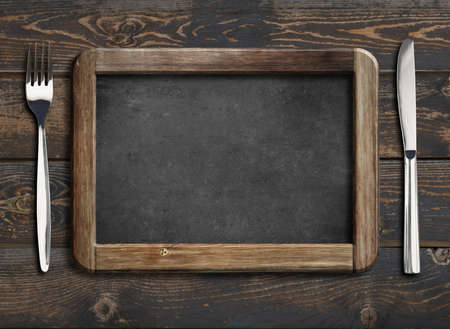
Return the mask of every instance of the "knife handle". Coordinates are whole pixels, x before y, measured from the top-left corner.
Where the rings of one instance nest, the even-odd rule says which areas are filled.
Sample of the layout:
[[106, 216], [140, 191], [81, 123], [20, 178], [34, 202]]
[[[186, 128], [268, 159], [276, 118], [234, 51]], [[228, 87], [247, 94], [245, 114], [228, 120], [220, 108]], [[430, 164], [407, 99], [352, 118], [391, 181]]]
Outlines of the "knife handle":
[[42, 124], [38, 124], [38, 148], [37, 171], [36, 205], [37, 229], [37, 235], [40, 267], [43, 272], [47, 272], [49, 267], [50, 259], [51, 231], [51, 210], [48, 165], [46, 138], [45, 129]]
[[419, 237], [418, 214], [417, 174], [416, 157], [416, 151], [406, 151], [404, 159], [405, 161], [405, 175], [404, 179], [405, 187], [404, 210], [404, 272], [407, 274], [415, 274], [420, 273], [420, 258]]

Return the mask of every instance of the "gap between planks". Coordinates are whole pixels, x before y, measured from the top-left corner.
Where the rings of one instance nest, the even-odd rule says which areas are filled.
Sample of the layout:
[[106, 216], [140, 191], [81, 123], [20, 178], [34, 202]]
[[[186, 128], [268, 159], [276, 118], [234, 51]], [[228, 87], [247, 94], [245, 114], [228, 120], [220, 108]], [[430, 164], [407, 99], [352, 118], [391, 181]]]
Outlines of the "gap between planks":
[[[425, 240], [421, 240], [420, 243], [420, 247], [423, 248], [450, 248], [450, 241], [445, 241]], [[402, 241], [392, 240], [380, 240], [380, 247], [383, 248], [398, 248], [403, 247], [403, 243]]]
[[[5, 78], [25, 78], [25, 70], [0, 70], [0, 79]], [[424, 75], [445, 74], [443, 73], [450, 74], [450, 69], [446, 70], [416, 70], [416, 74]], [[64, 78], [72, 78], [72, 71], [54, 71], [53, 73], [55, 77]], [[391, 75], [396, 74], [396, 70], [388, 69], [379, 69], [379, 76], [387, 76]], [[141, 48], [136, 48], [139, 49]], [[207, 49], [209, 48], [204, 48]], [[259, 74], [254, 74], [257, 75]]]

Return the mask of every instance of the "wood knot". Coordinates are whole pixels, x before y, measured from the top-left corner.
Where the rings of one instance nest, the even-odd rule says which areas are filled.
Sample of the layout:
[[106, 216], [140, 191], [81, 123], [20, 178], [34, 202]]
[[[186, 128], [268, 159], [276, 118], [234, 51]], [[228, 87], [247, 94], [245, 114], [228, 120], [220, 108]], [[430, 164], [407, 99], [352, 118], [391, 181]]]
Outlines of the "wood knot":
[[160, 250], [160, 254], [161, 256], [165, 256], [169, 254], [169, 253], [168, 249], [164, 248], [161, 248]]
[[[177, 24], [176, 18], [168, 16], [164, 17], [159, 16], [156, 18], [146, 14], [118, 14], [107, 15], [91, 15], [84, 17], [79, 20], [79, 24], [89, 30], [95, 33], [98, 37], [103, 39], [107, 47], [132, 47], [156, 45], [162, 46], [175, 45], [181, 45], [182, 41], [173, 38], [172, 27], [172, 22]], [[177, 32], [177, 36], [187, 36], [182, 32]]]
[[96, 303], [91, 309], [97, 317], [98, 321], [103, 323], [108, 321], [113, 318], [113, 316], [117, 313], [118, 309], [118, 306], [114, 297], [109, 294], [103, 294], [97, 301]]
[[95, 24], [98, 30], [100, 30], [110, 41], [107, 45], [114, 46], [131, 47], [137, 45], [137, 41], [134, 37], [138, 35], [144, 33], [148, 22], [140, 16], [102, 16], [96, 20]]
[[428, 254], [431, 256], [434, 263], [441, 266], [445, 266], [450, 264], [450, 248], [429, 248], [431, 249], [427, 249]]
[[447, 82], [441, 89], [442, 94], [448, 97], [450, 97], [450, 75], [449, 78], [448, 77]]
[[2, 209], [13, 213], [24, 214], [31, 214], [33, 211], [33, 206], [35, 199], [32, 195], [28, 193], [24, 193], [5, 200], [0, 200], [0, 209]]
[[16, 211], [18, 212], [27, 214], [32, 213], [33, 209], [33, 205], [35, 201], [35, 197], [29, 194], [30, 193], [26, 193], [16, 198], [14, 204]]
[[360, 313], [360, 318], [362, 325], [366, 328], [373, 328], [377, 319], [377, 312], [372, 308], [370, 307], [366, 307], [362, 309]]

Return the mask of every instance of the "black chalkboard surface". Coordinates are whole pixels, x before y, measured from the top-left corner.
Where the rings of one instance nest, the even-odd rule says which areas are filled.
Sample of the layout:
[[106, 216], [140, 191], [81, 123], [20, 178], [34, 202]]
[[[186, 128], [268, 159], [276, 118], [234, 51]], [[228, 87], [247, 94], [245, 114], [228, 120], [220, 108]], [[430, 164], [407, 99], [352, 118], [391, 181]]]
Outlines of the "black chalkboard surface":
[[352, 243], [352, 133], [353, 75], [222, 76], [218, 75], [97, 75], [96, 156], [96, 236], [99, 243]]

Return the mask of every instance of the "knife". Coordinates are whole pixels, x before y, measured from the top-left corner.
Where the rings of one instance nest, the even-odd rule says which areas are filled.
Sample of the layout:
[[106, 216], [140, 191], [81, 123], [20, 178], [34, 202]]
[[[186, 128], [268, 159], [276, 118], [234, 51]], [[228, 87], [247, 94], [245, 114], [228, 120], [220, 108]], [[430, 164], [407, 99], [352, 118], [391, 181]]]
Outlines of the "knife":
[[404, 272], [407, 274], [415, 274], [420, 273], [419, 232], [418, 221], [417, 171], [416, 162], [417, 153], [416, 144], [416, 106], [415, 73], [414, 46], [413, 40], [407, 39], [401, 45], [398, 57], [397, 68], [397, 96], [400, 121], [403, 140], [404, 156], [404, 215]]

